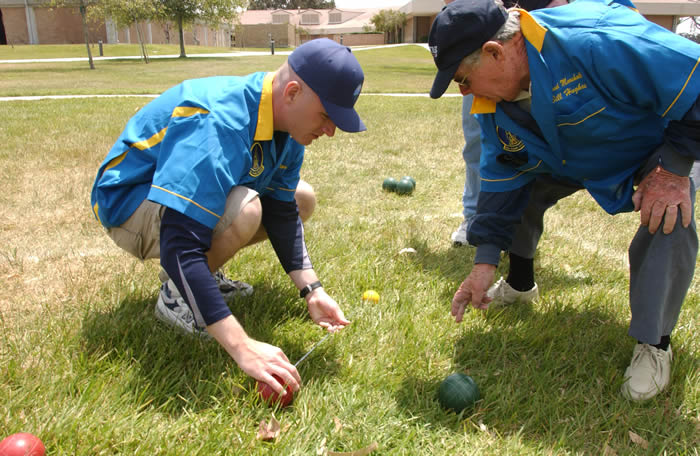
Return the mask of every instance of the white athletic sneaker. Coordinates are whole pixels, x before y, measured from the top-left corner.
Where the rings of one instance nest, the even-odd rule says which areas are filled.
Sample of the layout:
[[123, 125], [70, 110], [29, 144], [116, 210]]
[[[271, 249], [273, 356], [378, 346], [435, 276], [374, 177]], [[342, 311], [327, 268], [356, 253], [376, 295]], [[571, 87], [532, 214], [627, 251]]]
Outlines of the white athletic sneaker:
[[246, 297], [251, 295], [254, 291], [252, 286], [244, 282], [227, 278], [219, 269], [213, 275], [216, 281], [222, 295], [226, 301], [232, 301], [236, 296]]
[[162, 284], [155, 310], [155, 316], [163, 322], [178, 329], [182, 332], [192, 335], [196, 335], [206, 339], [212, 339], [205, 328], [197, 325], [192, 311], [180, 294], [172, 281], [168, 280]]
[[515, 303], [516, 302], [530, 302], [538, 298], [538, 287], [536, 283], [533, 288], [527, 291], [520, 291], [516, 290], [509, 285], [502, 276], [498, 281], [491, 286], [487, 292], [487, 296], [494, 300], [488, 305], [491, 307], [496, 307]]
[[451, 234], [451, 239], [454, 246], [460, 246], [468, 244], [467, 237], [468, 223], [465, 218], [460, 225], [458, 229]]
[[622, 386], [621, 391], [626, 398], [635, 401], [643, 401], [651, 398], [666, 388], [669, 382], [672, 357], [672, 352], [670, 344], [667, 351], [662, 350], [648, 344], [637, 344], [634, 349], [631, 362], [625, 373], [625, 381]]

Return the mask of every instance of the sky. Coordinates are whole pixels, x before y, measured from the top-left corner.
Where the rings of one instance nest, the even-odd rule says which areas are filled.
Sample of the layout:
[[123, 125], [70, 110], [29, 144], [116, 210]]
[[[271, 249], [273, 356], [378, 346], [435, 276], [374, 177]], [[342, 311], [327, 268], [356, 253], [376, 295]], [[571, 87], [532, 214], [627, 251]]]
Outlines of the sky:
[[335, 0], [336, 7], [339, 8], [353, 9], [372, 8], [384, 8], [392, 6], [402, 6], [410, 0]]

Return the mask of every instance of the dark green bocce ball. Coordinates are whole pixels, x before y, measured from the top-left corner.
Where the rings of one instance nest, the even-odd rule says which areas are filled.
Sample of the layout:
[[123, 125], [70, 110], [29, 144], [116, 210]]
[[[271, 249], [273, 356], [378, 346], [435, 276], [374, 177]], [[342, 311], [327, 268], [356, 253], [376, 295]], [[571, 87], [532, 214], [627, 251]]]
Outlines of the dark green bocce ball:
[[480, 392], [477, 385], [471, 377], [463, 373], [459, 372], [449, 375], [441, 384], [438, 391], [438, 399], [441, 406], [458, 414], [464, 410], [473, 406], [480, 398]]
[[410, 180], [402, 179], [397, 183], [396, 188], [396, 193], [400, 195], [409, 195], [413, 192], [414, 188], [413, 184]]
[[406, 175], [408, 176], [404, 176], [400, 179], [405, 180], [409, 180], [412, 184], [415, 190], [416, 185], [416, 181], [413, 177]]
[[382, 187], [384, 191], [386, 191], [390, 192], [395, 191], [397, 186], [397, 180], [391, 177], [387, 177], [383, 182]]

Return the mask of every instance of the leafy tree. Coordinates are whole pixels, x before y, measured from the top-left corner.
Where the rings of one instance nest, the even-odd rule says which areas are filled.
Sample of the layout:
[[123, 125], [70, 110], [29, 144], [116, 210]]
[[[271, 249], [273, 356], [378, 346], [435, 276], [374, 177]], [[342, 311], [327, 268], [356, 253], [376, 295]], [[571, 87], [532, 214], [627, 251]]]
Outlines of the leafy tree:
[[397, 10], [390, 10], [381, 10], [370, 19], [370, 21], [373, 25], [376, 31], [387, 33], [389, 43], [393, 43], [400, 42], [399, 32], [405, 25], [407, 21], [407, 15], [404, 13]]
[[[700, 28], [700, 16], [692, 16], [688, 17], [680, 17], [676, 28], [676, 32], [682, 36], [691, 40], [697, 43], [700, 43], [700, 35], [698, 31]], [[682, 33], [680, 29], [684, 30]]]
[[252, 10], [279, 9], [330, 9], [335, 8], [335, 0], [249, 0], [247, 9]]
[[156, 13], [156, 2], [153, 0], [101, 0], [96, 8], [102, 16], [110, 16], [117, 26], [121, 28], [135, 25], [143, 59], [147, 64], [149, 61], [144, 42], [143, 34], [139, 23], [154, 18]]
[[234, 20], [237, 15], [238, 8], [243, 7], [247, 0], [157, 0], [158, 2], [156, 17], [164, 21], [172, 21], [177, 24], [179, 33], [180, 43], [180, 58], [186, 57], [184, 42], [184, 26], [193, 24], [196, 20], [200, 20], [209, 25], [217, 26], [222, 22], [230, 22]]
[[62, 7], [71, 8], [78, 7], [80, 13], [84, 38], [87, 50], [88, 58], [90, 69], [95, 69], [89, 42], [88, 21], [88, 11], [93, 9], [98, 4], [99, 0], [50, 0], [46, 3], [52, 7]]

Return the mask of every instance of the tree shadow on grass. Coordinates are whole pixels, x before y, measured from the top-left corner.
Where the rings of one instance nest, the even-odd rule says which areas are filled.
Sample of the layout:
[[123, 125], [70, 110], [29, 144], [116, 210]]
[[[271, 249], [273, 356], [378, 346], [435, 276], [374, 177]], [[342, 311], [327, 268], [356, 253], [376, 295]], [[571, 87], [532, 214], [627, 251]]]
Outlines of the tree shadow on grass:
[[[83, 320], [82, 333], [84, 351], [87, 355], [86, 375], [100, 375], [107, 365], [120, 365], [119, 370], [124, 379], [121, 396], [130, 395], [139, 407], [145, 405], [173, 415], [181, 415], [184, 410], [199, 411], [215, 406], [232, 395], [246, 395], [244, 399], [255, 400], [255, 381], [236, 367], [235, 363], [216, 341], [185, 335], [158, 321], [152, 313], [158, 294], [140, 296], [135, 293], [124, 298], [111, 309], [90, 311]], [[258, 285], [252, 297], [235, 299], [230, 307], [251, 338], [280, 347], [292, 362], [299, 359], [321, 337], [318, 328], [309, 318], [305, 307], [296, 300], [282, 298], [283, 291]], [[332, 344], [323, 344], [308, 357], [302, 372], [305, 378], [333, 376], [340, 368], [334, 360], [338, 358]]]
[[[429, 366], [411, 365], [397, 395], [397, 403], [412, 417], [422, 417], [431, 424], [438, 424], [459, 433], [489, 432], [492, 437], [509, 437], [520, 441], [526, 447], [569, 453], [602, 454], [607, 446], [619, 454], [692, 453], [697, 430], [695, 421], [687, 414], [677, 413], [683, 407], [685, 378], [691, 378], [699, 360], [686, 351], [679, 356], [687, 358], [679, 363], [676, 358], [670, 389], [645, 404], [630, 403], [619, 394], [624, 371], [629, 362], [634, 342], [626, 335], [628, 327], [612, 314], [592, 309], [572, 308], [566, 301], [547, 302], [542, 312], [536, 312], [528, 305], [488, 311], [483, 317], [485, 321], [469, 327], [455, 343], [452, 371], [438, 377], [417, 377], [416, 372], [429, 372]], [[437, 400], [437, 391], [442, 380], [453, 372], [464, 372], [473, 377], [480, 388], [482, 399], [473, 409], [466, 410], [459, 416], [441, 409]], [[628, 431], [633, 431], [647, 440], [649, 444], [647, 451], [630, 441]]]

